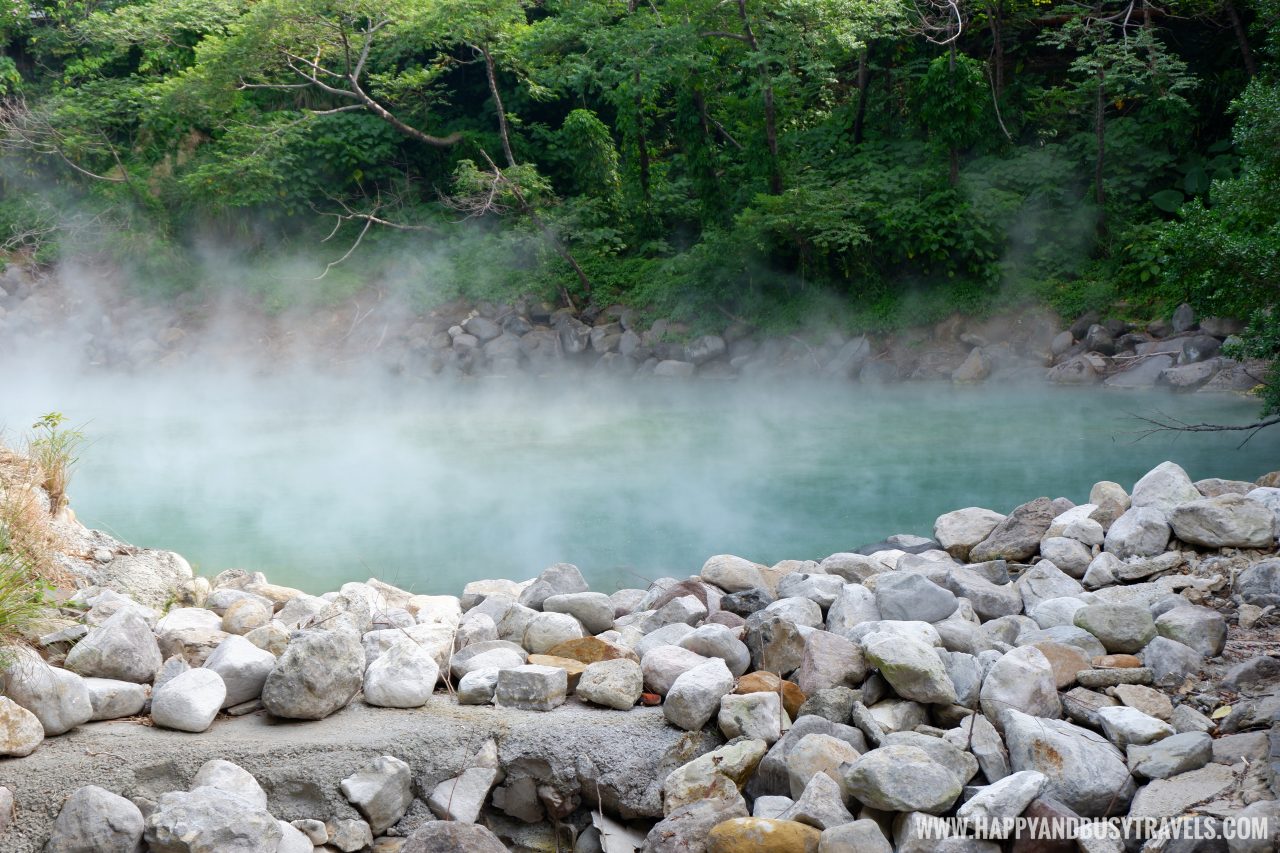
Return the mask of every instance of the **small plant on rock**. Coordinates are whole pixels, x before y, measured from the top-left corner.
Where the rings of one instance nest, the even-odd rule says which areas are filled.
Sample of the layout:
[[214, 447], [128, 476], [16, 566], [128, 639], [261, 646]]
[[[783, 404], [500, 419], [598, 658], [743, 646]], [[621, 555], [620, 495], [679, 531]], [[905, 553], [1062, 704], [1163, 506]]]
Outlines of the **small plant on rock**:
[[63, 427], [65, 416], [58, 412], [51, 412], [44, 415], [32, 425], [35, 436], [28, 441], [28, 452], [31, 459], [39, 468], [42, 485], [50, 499], [50, 514], [57, 515], [66, 505], [68, 500], [66, 491], [70, 480], [72, 466], [78, 459], [77, 453], [85, 440], [85, 434], [79, 429]]

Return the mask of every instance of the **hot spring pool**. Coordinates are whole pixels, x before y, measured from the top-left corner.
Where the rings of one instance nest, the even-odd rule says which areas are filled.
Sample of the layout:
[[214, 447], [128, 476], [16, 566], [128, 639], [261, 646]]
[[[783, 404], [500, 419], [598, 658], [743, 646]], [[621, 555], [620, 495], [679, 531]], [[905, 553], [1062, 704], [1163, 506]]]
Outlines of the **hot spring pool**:
[[554, 561], [574, 562], [598, 590], [640, 585], [654, 576], [695, 574], [707, 556], [729, 551], [767, 564], [783, 558], [818, 558], [899, 532], [928, 534], [938, 513], [973, 504], [1005, 511], [1040, 494], [1084, 501], [1094, 480], [1113, 479], [1127, 486], [1160, 460], [1173, 459], [1194, 477], [1254, 478], [1280, 466], [1280, 429], [1265, 430], [1238, 450], [1242, 434], [1137, 436], [1143, 426], [1129, 416], [1163, 411], [1186, 420], [1247, 421], [1258, 412], [1254, 401], [1231, 397], [1030, 386], [961, 388], [915, 384], [883, 389], [802, 384], [768, 387], [728, 384], [482, 382], [466, 386], [410, 385], [296, 375], [272, 379], [211, 375], [167, 378], [48, 377], [7, 390], [0, 402], [0, 421], [10, 441], [42, 412], [59, 409], [91, 436], [69, 491], [80, 519], [130, 542], [179, 551], [206, 575], [232, 566], [264, 571], [273, 581], [317, 592], [372, 575], [423, 592], [458, 592], [470, 578], [531, 576]]

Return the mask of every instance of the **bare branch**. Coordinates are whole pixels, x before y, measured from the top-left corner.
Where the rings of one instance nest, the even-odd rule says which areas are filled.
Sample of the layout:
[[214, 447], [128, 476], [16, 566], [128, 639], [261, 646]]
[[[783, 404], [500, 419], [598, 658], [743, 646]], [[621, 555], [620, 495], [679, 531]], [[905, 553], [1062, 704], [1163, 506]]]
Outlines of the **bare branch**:
[[1140, 441], [1152, 435], [1163, 432], [1186, 433], [1247, 432], [1248, 434], [1238, 447], [1242, 447], [1260, 430], [1280, 423], [1280, 415], [1274, 416], [1245, 424], [1189, 423], [1158, 411], [1154, 416], [1146, 416], [1130, 413], [1130, 417], [1149, 425], [1149, 428], [1139, 431], [1136, 441]]
[[120, 171], [118, 175], [99, 174], [75, 162], [65, 151], [65, 139], [61, 131], [44, 116], [30, 109], [24, 100], [19, 97], [0, 102], [0, 148], [16, 151], [25, 151], [44, 156], [56, 157], [77, 173], [95, 180], [111, 183], [129, 183], [129, 177], [120, 160], [115, 148], [105, 134], [100, 134], [103, 144], [102, 149], [111, 156]]

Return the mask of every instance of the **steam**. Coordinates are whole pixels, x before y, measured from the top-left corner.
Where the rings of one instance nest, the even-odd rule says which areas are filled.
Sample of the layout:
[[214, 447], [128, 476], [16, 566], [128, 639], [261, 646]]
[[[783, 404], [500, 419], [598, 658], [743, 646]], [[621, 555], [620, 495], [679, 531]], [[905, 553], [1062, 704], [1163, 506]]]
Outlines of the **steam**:
[[1243, 452], [1228, 452], [1229, 442], [1150, 439], [1134, 445], [1123, 412], [1174, 407], [1187, 416], [1248, 414], [1251, 403], [1197, 395], [1178, 399], [1039, 387], [963, 389], [919, 384], [877, 389], [843, 385], [621, 382], [587, 373], [544, 379], [415, 382], [387, 374], [379, 365], [347, 364], [340, 370], [295, 364], [264, 372], [256, 361], [203, 366], [195, 359], [139, 374], [60, 368], [45, 352], [0, 358], [0, 423], [11, 438], [44, 411], [60, 410], [92, 436], [70, 491], [81, 520], [137, 543], [178, 550], [207, 575], [232, 566], [265, 571], [272, 580], [319, 592], [372, 575], [420, 591], [457, 593], [470, 578], [531, 576], [554, 561], [575, 562], [598, 589], [643, 585], [649, 577], [696, 574], [707, 555], [730, 552], [768, 563], [785, 558], [819, 558], [900, 532], [928, 534], [937, 514], [966, 505], [985, 505], [1002, 511], [1041, 494], [1084, 500], [1093, 481], [1110, 478], [1129, 485], [1155, 463], [1172, 457], [1196, 476], [1256, 478], [1277, 456], [1277, 437], [1259, 435]]

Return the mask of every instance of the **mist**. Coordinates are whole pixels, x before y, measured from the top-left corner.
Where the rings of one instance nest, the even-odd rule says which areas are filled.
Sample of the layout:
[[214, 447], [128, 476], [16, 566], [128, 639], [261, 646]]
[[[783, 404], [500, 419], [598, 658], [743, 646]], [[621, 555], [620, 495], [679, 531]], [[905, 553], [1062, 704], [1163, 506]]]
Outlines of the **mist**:
[[318, 593], [370, 575], [423, 592], [458, 592], [470, 578], [532, 576], [553, 561], [574, 562], [598, 589], [645, 585], [649, 578], [695, 574], [709, 555], [732, 552], [767, 564], [786, 558], [817, 559], [898, 533], [928, 534], [938, 513], [978, 504], [1002, 511], [1042, 494], [1083, 502], [1093, 481], [1113, 478], [1126, 486], [1166, 457], [1178, 461], [1194, 476], [1254, 478], [1274, 466], [1280, 442], [1263, 433], [1239, 451], [1230, 436], [1137, 439], [1129, 412], [1171, 411], [1193, 419], [1248, 419], [1255, 408], [1247, 399], [1005, 385], [965, 388], [919, 383], [876, 388], [844, 383], [624, 380], [581, 369], [549, 376], [421, 381], [394, 373], [379, 357], [328, 359], [237, 354], [256, 351], [236, 313], [213, 313], [186, 355], [136, 370], [91, 365], [76, 357], [97, 306], [84, 302], [63, 324], [17, 332], [26, 345], [3, 348], [0, 426], [11, 444], [45, 411], [59, 411], [89, 436], [69, 491], [80, 520], [136, 544], [177, 550], [206, 575], [231, 567], [265, 571], [270, 579]]

